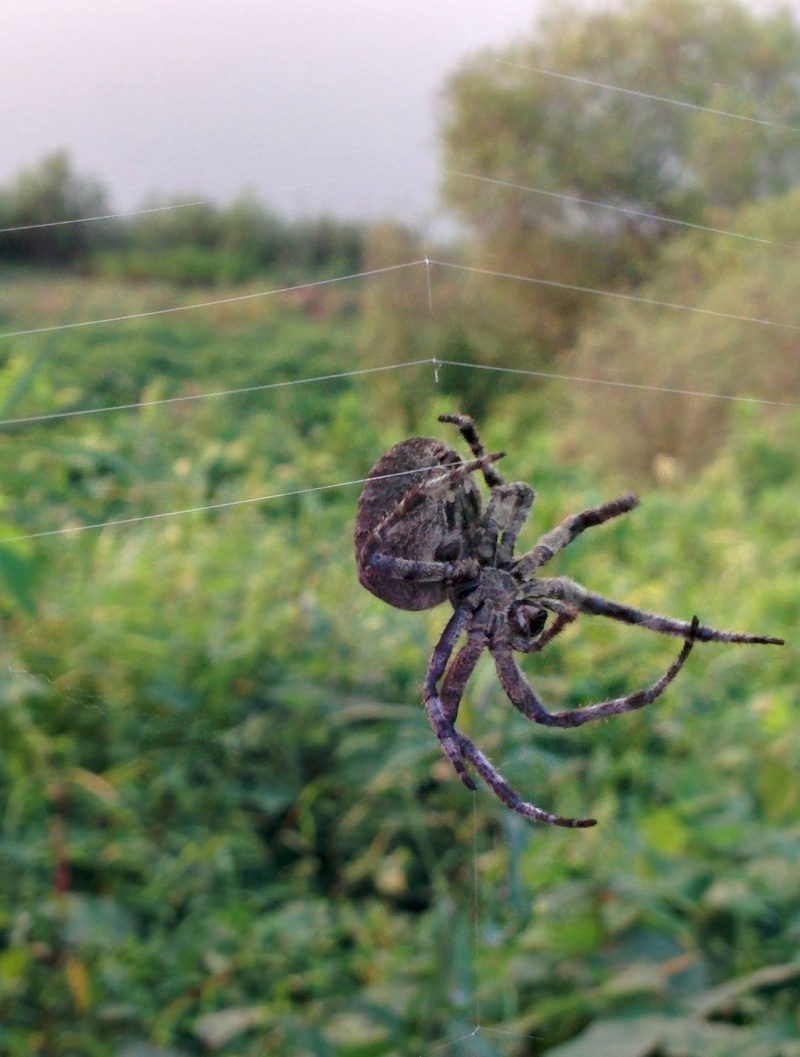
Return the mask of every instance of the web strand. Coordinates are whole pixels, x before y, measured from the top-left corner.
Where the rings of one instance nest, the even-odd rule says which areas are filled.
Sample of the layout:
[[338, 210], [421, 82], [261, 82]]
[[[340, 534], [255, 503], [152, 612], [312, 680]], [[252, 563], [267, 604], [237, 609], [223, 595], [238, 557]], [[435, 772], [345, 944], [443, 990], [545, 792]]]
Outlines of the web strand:
[[6, 427], [42, 423], [50, 421], [129, 410], [248, 394], [285, 387], [323, 382], [430, 364], [430, 360], [424, 359], [387, 365], [363, 368], [298, 379], [287, 380], [203, 393], [156, 399], [109, 406], [48, 413], [0, 420], [0, 427]]
[[[204, 206], [219, 208], [219, 203], [212, 199], [198, 199], [190, 201], [176, 201], [157, 206], [111, 212], [82, 217], [74, 217], [55, 220], [0, 227], [0, 235], [75, 225], [125, 219]], [[279, 191], [301, 191], [311, 188], [327, 186], [331, 184], [352, 179], [354, 175], [361, 177], [367, 175], [382, 175], [419, 167], [420, 163], [416, 161], [390, 166], [381, 166], [377, 168], [358, 169], [355, 173], [345, 173], [324, 179], [280, 184], [265, 191], [248, 191], [233, 202], [242, 201], [248, 202], [253, 199], [265, 199]], [[341, 151], [329, 151], [320, 153], [319, 157], [344, 153]], [[313, 155], [310, 160], [316, 160]]]
[[477, 802], [474, 795], [472, 801], [473, 829], [473, 904], [472, 908], [473, 918], [473, 971], [474, 1015], [476, 1027], [480, 1027], [481, 1023], [480, 997], [479, 993], [480, 981], [480, 896], [478, 858], [478, 825]]
[[0, 228], [0, 235], [80, 224], [98, 222], [139, 216], [212, 204], [208, 199], [188, 202], [173, 203], [168, 205], [125, 211], [41, 222], [4, 227]]
[[770, 319], [723, 312], [698, 306], [660, 300], [608, 289], [590, 287], [537, 277], [499, 271], [451, 261], [437, 260], [424, 257], [413, 260], [336, 277], [189, 304], [116, 316], [13, 331], [0, 332], [0, 340], [131, 321], [221, 306], [381, 275], [419, 266], [429, 269], [433, 266], [497, 278], [522, 282], [596, 296], [606, 297], [669, 309], [702, 314], [720, 318], [796, 331], [800, 331], [800, 325]]
[[448, 174], [492, 185], [548, 197], [569, 203], [617, 212], [625, 215], [653, 221], [662, 224], [672, 225], [738, 239], [780, 249], [797, 250], [797, 245], [780, 243], [764, 238], [662, 215], [651, 213], [633, 208], [567, 194], [457, 170], [446, 169]]
[[685, 101], [594, 80], [549, 69], [506, 60], [496, 59], [495, 63], [536, 73], [542, 76], [564, 80], [586, 86], [624, 94], [648, 100], [711, 114], [717, 116], [768, 127], [796, 132], [800, 132], [800, 128], [793, 126]]
[[446, 366], [511, 374], [579, 384], [606, 386], [651, 392], [779, 407], [800, 407], [797, 401], [782, 401], [749, 395], [720, 393], [709, 391], [566, 374], [557, 372], [485, 364], [432, 357], [428, 358], [328, 374], [235, 388], [100, 407], [42, 413], [0, 420], [0, 428], [39, 424], [71, 418], [81, 417], [241, 395], [287, 387], [319, 383], [429, 365], [434, 369], [434, 380], [438, 385], [440, 368]]
[[800, 402], [792, 401], [781, 401], [745, 395], [730, 394], [617, 380], [581, 376], [552, 372], [439, 359], [437, 363], [441, 366], [448, 366], [518, 375], [581, 384], [605, 386], [651, 392], [769, 406], [796, 408], [800, 407]]
[[191, 514], [196, 514], [295, 497], [303, 495], [362, 485], [368, 480], [374, 481], [390, 479], [395, 477], [429, 473], [441, 470], [441, 466], [435, 465], [385, 474], [267, 494], [261, 496], [224, 501], [174, 510], [109, 520], [92, 524], [67, 526], [62, 528], [27, 534], [0, 538], [0, 544], [30, 540], [62, 535], [73, 535], [82, 532], [129, 525]]
[[552, 288], [599, 296], [603, 296], [657, 307], [702, 314], [714, 317], [796, 331], [800, 331], [800, 325], [782, 322], [760, 317], [755, 317], [723, 312], [717, 310], [648, 298], [623, 292], [572, 284], [536, 277], [498, 271], [452, 262], [432, 260], [431, 264], [441, 267], [469, 272], [495, 278], [519, 281]]
[[[311, 378], [228, 391], [235, 393], [282, 386], [317, 382], [384, 371], [410, 368], [430, 364], [437, 371], [446, 366], [464, 369], [480, 370], [580, 384], [597, 385], [709, 399], [715, 399], [754, 404], [797, 408], [800, 404], [794, 402], [769, 400], [756, 397], [708, 392], [605, 379], [591, 378], [550, 372], [438, 359], [434, 358]], [[366, 477], [276, 493], [130, 517], [83, 525], [68, 526], [44, 531], [0, 538], [0, 544], [59, 536], [128, 525], [261, 503], [364, 484]], [[195, 395], [187, 399], [201, 399], [205, 396], [221, 396], [227, 393]], [[165, 401], [145, 402], [132, 407], [172, 402], [172, 398]], [[404, 472], [429, 472], [432, 467], [421, 470]], [[398, 475], [389, 473], [386, 478]]]
[[0, 332], [0, 339], [57, 332], [74, 329], [136, 320], [248, 301], [368, 277], [389, 273], [424, 264], [424, 260], [419, 259], [403, 263], [295, 285], [238, 295], [180, 306], [176, 306], [123, 315], [9, 332]]

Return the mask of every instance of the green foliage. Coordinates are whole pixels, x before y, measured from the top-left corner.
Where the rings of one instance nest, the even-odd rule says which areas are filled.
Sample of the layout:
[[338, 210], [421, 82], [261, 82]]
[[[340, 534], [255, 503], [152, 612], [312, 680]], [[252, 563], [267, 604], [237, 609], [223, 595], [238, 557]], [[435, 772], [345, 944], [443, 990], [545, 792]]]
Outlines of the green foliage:
[[[351, 530], [357, 487], [304, 490], [360, 478], [399, 433], [358, 377], [4, 429], [1, 464], [8, 536], [280, 494], [282, 498], [15, 544], [30, 612], [8, 590], [2, 597], [0, 899], [0, 1052], [25, 1054], [383, 1057], [432, 1051], [455, 1054], [648, 1053], [792, 1054], [798, 1032], [800, 738], [797, 651], [700, 646], [672, 692], [652, 710], [574, 733], [533, 729], [505, 701], [488, 662], [478, 668], [459, 721], [516, 784], [549, 809], [598, 815], [598, 829], [582, 834], [527, 826], [482, 792], [470, 798], [442, 758], [419, 703], [420, 678], [446, 614], [394, 612], [359, 588], [353, 570]], [[572, 546], [557, 568], [614, 598], [723, 625], [791, 636], [799, 589], [797, 423], [742, 420], [730, 446], [695, 480], [645, 495], [642, 509]], [[350, 365], [360, 332], [342, 295], [321, 305], [269, 299], [64, 333], [50, 343], [31, 337], [12, 346], [0, 379], [8, 415], [122, 403], [326, 374]], [[649, 684], [678, 646], [630, 628], [586, 620], [525, 667], [547, 701], [569, 707]], [[508, 450], [508, 474], [535, 483], [540, 499], [522, 545], [567, 513], [612, 494], [618, 483], [558, 460], [557, 441], [521, 392], [480, 424], [490, 445]], [[0, 307], [13, 326], [53, 305], [111, 315], [170, 302], [176, 290], [18, 280]], [[426, 432], [453, 398], [437, 392], [428, 366], [412, 382]]]
[[[593, 321], [584, 328], [574, 350], [562, 363], [567, 373], [610, 382], [608, 386], [576, 387], [569, 392], [564, 418], [577, 424], [570, 441], [582, 455], [615, 465], [633, 474], [659, 475], [665, 480], [707, 463], [726, 442], [737, 405], [724, 396], [780, 404], [800, 404], [800, 375], [797, 370], [796, 293], [800, 275], [794, 250], [787, 248], [800, 239], [800, 195], [796, 192], [717, 218], [724, 228], [742, 234], [742, 239], [694, 233], [673, 242], [662, 255], [655, 277], [636, 292], [652, 303], [606, 302]], [[660, 387], [660, 393], [614, 385], [621, 380], [628, 384]], [[699, 311], [677, 311], [651, 304], [680, 304]], [[771, 475], [789, 474], [789, 466], [770, 468]], [[711, 401], [691, 394], [716, 393], [723, 398]], [[592, 433], [581, 435], [582, 423], [592, 421]]]
[[62, 151], [45, 158], [36, 168], [21, 173], [8, 187], [0, 190], [0, 228], [14, 229], [0, 232], [0, 260], [12, 263], [79, 264], [84, 272], [117, 279], [166, 281], [183, 287], [240, 283], [257, 274], [279, 273], [285, 283], [312, 275], [353, 273], [360, 270], [363, 235], [361, 225], [324, 217], [291, 223], [276, 216], [253, 194], [245, 193], [224, 208], [207, 201], [152, 199], [143, 209], [127, 217], [114, 217], [99, 222], [81, 223], [88, 218], [105, 216], [111, 212], [106, 193], [98, 181], [76, 174], [67, 153]]
[[[90, 245], [103, 246], [108, 237], [108, 225], [64, 224], [60, 222], [98, 216], [110, 212], [105, 191], [95, 179], [81, 176], [74, 172], [69, 156], [64, 150], [46, 156], [37, 168], [22, 171], [9, 187], [0, 189], [0, 228], [18, 229], [0, 233], [0, 258], [54, 265], [70, 263], [85, 255]], [[27, 231], [28, 225], [50, 226]]]
[[[480, 286], [478, 310], [486, 319], [481, 340], [483, 359], [494, 364], [524, 353], [528, 366], [545, 363], [569, 346], [594, 305], [584, 294], [557, 284], [627, 289], [651, 275], [659, 245], [676, 230], [659, 217], [709, 224], [713, 208], [729, 208], [790, 190], [800, 179], [800, 151], [794, 127], [800, 123], [800, 95], [794, 74], [800, 55], [800, 26], [787, 9], [762, 15], [731, 0], [640, 0], [611, 7], [560, 5], [546, 13], [532, 39], [469, 61], [449, 82], [443, 123], [446, 200], [476, 237], [478, 261], [485, 268], [545, 280], [545, 286], [497, 283], [487, 292]], [[745, 120], [721, 119], [719, 111], [741, 115]], [[668, 105], [663, 99], [679, 100], [687, 105]]]
[[254, 274], [279, 274], [284, 285], [313, 275], [346, 274], [360, 271], [363, 235], [359, 225], [325, 218], [291, 223], [272, 214], [253, 195], [243, 195], [225, 209], [209, 203], [173, 202], [151, 202], [151, 212], [130, 218], [121, 226], [117, 249], [96, 255], [91, 265], [94, 271], [117, 278], [162, 280], [184, 286], [215, 285], [243, 282]]

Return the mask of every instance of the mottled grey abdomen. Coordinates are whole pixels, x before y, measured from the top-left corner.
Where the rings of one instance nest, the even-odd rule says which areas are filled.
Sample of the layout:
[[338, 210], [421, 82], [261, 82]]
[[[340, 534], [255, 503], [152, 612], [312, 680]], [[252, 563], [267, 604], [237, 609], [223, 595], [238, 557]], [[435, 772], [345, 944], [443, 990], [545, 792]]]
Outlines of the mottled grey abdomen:
[[360, 496], [355, 524], [354, 543], [360, 583], [374, 595], [393, 607], [404, 610], [422, 610], [432, 608], [447, 600], [447, 588], [443, 582], [407, 581], [369, 568], [369, 560], [376, 552], [415, 561], [434, 561], [436, 548], [455, 525], [447, 523], [455, 518], [462, 521], [460, 514], [466, 503], [480, 510], [480, 495], [473, 479], [468, 475], [452, 487], [452, 502], [448, 503], [445, 496], [429, 495], [424, 502], [388, 529], [386, 536], [370, 541], [370, 535], [410, 492], [429, 476], [424, 469], [456, 465], [464, 462], [455, 450], [435, 439], [418, 437], [403, 441], [387, 451], [372, 468]]

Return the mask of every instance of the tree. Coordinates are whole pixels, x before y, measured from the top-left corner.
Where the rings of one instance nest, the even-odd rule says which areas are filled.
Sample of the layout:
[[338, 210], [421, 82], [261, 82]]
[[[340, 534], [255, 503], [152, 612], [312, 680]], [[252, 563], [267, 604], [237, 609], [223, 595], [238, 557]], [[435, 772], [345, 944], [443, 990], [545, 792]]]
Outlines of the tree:
[[[604, 299], [603, 309], [583, 328], [578, 342], [562, 362], [565, 373], [607, 384], [570, 386], [564, 391], [562, 438], [572, 454], [623, 470], [627, 478], [651, 476], [664, 484], [711, 461], [729, 439], [732, 428], [744, 413], [754, 425], [757, 416], [769, 419], [800, 405], [796, 308], [800, 269], [794, 245], [800, 244], [800, 188], [790, 194], [745, 206], [732, 216], [735, 230], [751, 239], [731, 239], [696, 231], [669, 243], [656, 277], [640, 289], [641, 302]], [[699, 311], [677, 311], [658, 306], [670, 301]]]
[[[788, 10], [760, 16], [732, 0], [642, 0], [601, 11], [565, 6], [543, 19], [534, 38], [502, 53], [481, 55], [456, 73], [446, 89], [443, 125], [446, 201], [477, 236], [477, 249], [484, 267], [535, 277], [557, 284], [615, 288], [647, 278], [660, 243], [679, 228], [668, 220], [713, 224], [717, 211], [788, 190], [800, 181], [800, 80], [800, 27]], [[565, 287], [519, 286], [506, 297], [506, 318], [515, 318], [520, 340], [545, 360], [570, 344], [591, 299]]]
[[38, 167], [22, 171], [10, 187], [0, 192], [0, 228], [17, 229], [0, 233], [0, 257], [51, 264], [70, 263], [83, 254], [90, 245], [96, 245], [102, 238], [99, 226], [82, 223], [60, 223], [64, 221], [79, 221], [109, 213], [109, 207], [105, 191], [100, 183], [94, 179], [76, 174], [67, 151], [59, 151], [45, 157]]

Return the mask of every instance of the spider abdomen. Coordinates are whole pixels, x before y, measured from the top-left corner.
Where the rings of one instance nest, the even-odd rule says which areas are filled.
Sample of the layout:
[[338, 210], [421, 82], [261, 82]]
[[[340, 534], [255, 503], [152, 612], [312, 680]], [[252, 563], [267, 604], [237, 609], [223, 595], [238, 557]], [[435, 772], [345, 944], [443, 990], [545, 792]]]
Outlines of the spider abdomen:
[[[381, 600], [398, 609], [421, 610], [432, 608], [448, 599], [448, 585], [441, 580], [404, 580], [401, 576], [389, 575], [374, 561], [376, 554], [416, 562], [456, 561], [465, 550], [461, 538], [468, 523], [480, 510], [480, 496], [476, 483], [468, 472], [438, 492], [425, 487], [436, 470], [460, 465], [464, 462], [455, 450], [433, 438], [416, 437], [401, 442], [387, 451], [370, 470], [359, 500], [354, 537], [359, 580], [364, 587]], [[392, 517], [404, 504], [405, 514], [393, 522]]]

